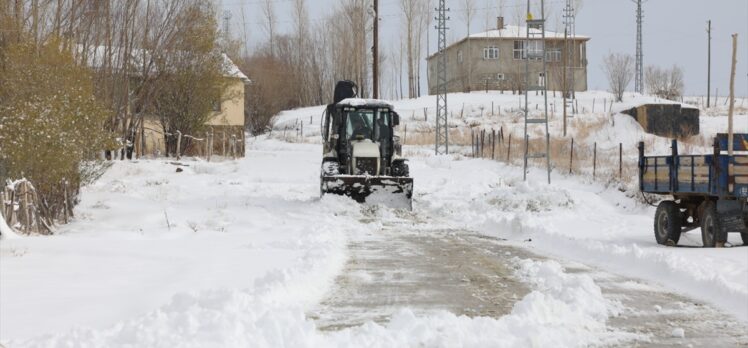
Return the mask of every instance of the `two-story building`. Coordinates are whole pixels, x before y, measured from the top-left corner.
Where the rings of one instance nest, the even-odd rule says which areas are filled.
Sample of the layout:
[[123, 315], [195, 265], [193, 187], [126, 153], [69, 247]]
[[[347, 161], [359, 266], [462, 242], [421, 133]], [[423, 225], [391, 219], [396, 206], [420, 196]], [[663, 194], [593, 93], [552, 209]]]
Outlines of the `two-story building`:
[[[522, 90], [525, 76], [527, 53], [530, 52], [530, 85], [541, 85], [546, 83], [549, 90], [564, 90], [564, 68], [567, 55], [571, 52], [571, 65], [567, 72], [567, 82], [576, 91], [587, 91], [587, 68], [586, 45], [590, 37], [545, 31], [545, 42], [540, 39], [531, 39], [527, 42], [527, 27], [505, 25], [503, 17], [498, 17], [496, 29], [470, 35], [446, 48], [447, 62], [447, 91], [451, 93], [456, 92], [468, 92], [472, 90]], [[427, 57], [428, 81], [429, 94], [435, 94], [437, 85], [437, 70], [438, 53]], [[542, 50], [545, 45], [548, 77], [543, 76], [542, 59], [533, 57], [533, 52]]]

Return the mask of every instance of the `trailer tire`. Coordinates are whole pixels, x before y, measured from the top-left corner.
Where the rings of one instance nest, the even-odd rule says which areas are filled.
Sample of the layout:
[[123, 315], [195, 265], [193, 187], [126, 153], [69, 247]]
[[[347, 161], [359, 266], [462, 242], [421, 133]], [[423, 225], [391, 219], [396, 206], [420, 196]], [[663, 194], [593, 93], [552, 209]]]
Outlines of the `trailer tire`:
[[712, 248], [716, 246], [717, 234], [721, 227], [720, 220], [717, 211], [715, 202], [707, 202], [703, 210], [701, 221], [701, 230], [703, 247], [707, 247]]
[[741, 234], [741, 238], [743, 242], [743, 245], [748, 245], [748, 232], [742, 232]]
[[677, 245], [681, 234], [682, 214], [676, 203], [673, 201], [661, 201], [658, 206], [655, 214], [654, 225], [654, 232], [657, 243], [663, 245], [668, 245], [672, 246]]

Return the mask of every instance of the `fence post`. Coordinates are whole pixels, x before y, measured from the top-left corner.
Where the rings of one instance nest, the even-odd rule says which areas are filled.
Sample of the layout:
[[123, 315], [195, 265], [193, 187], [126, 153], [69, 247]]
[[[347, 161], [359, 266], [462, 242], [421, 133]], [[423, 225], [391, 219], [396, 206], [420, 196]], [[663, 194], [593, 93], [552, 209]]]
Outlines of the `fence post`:
[[573, 170], [573, 162], [574, 144], [574, 139], [572, 136], [571, 141], [570, 156], [569, 173], [570, 174], [572, 174]]
[[222, 133], [222, 156], [226, 157], [226, 145], [227, 139], [225, 130], [223, 130]]
[[313, 115], [310, 115], [310, 119], [309, 124], [311, 125], [313, 122]]
[[207, 160], [209, 161], [209, 134], [206, 130], [205, 135], [205, 140], [204, 138], [205, 144], [205, 152], [204, 154]]
[[481, 154], [480, 152], [481, 158], [483, 158], [485, 157], [485, 138], [486, 132], [484, 128], [482, 131], [481, 129]]
[[178, 160], [180, 160], [181, 156], [181, 141], [182, 135], [181, 131], [178, 130], [177, 133], [177, 139], [176, 158]]
[[595, 141], [593, 149], [593, 179], [595, 178], [596, 174], [596, 153], [597, 145]]
[[407, 140], [407, 123], [404, 127], [404, 135], [403, 140], [401, 144], [401, 145], [405, 145]]
[[302, 121], [301, 126], [301, 130], [300, 128], [301, 135], [301, 139], [303, 143], [304, 133], [304, 125]]
[[619, 143], [619, 179], [622, 179], [622, 143]]
[[472, 155], [475, 159], [475, 138], [473, 129], [471, 129], [471, 149]]
[[595, 98], [593, 98], [592, 111], [592, 113], [594, 113], [595, 107]]
[[64, 223], [67, 224], [69, 219], [68, 213], [69, 209], [68, 202], [68, 194], [67, 192], [68, 184], [67, 180], [63, 178], [62, 182], [63, 188], [63, 196], [64, 202], [63, 206], [64, 212], [63, 216], [64, 218]]
[[493, 128], [492, 130], [491, 139], [491, 147], [492, 145], [491, 154], [491, 159], [494, 160], [495, 158], [495, 152], [496, 136], [496, 132]]
[[512, 135], [510, 132], [508, 140], [507, 154], [506, 158], [506, 162], [509, 163], [510, 159], [511, 147], [512, 141]]

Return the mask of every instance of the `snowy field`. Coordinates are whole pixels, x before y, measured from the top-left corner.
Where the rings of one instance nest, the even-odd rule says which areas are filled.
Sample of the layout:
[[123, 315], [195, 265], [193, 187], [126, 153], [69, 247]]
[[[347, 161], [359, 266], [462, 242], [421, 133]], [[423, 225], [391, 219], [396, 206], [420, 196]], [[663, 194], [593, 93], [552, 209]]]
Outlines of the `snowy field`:
[[[183, 173], [175, 173], [177, 166], [165, 160], [118, 161], [98, 182], [84, 189], [76, 220], [50, 236], [7, 238], [0, 240], [0, 343], [7, 347], [63, 346], [208, 347], [240, 346], [273, 347], [363, 346], [378, 347], [441, 346], [569, 347], [602, 344], [624, 344], [640, 335], [610, 329], [606, 321], [621, 312], [620, 303], [605, 297], [590, 276], [566, 272], [557, 261], [514, 260], [515, 274], [533, 290], [515, 303], [511, 313], [499, 318], [457, 316], [445, 311], [422, 316], [404, 307], [386, 323], [370, 323], [338, 331], [322, 331], [304, 314], [324, 297], [348, 259], [347, 241], [352, 232], [377, 234], [379, 224], [364, 223], [367, 208], [340, 197], [319, 197], [319, 116], [321, 107], [289, 111], [281, 115], [271, 137], [249, 138], [246, 159], [208, 163], [190, 158], [182, 162]], [[496, 161], [469, 158], [458, 154], [436, 157], [428, 154], [429, 145], [409, 145], [403, 150], [411, 155], [411, 174], [415, 178], [414, 215], [449, 228], [476, 231], [546, 256], [644, 280], [715, 306], [744, 323], [748, 323], [748, 247], [741, 247], [740, 235], [730, 234], [731, 249], [701, 249], [698, 229], [682, 236], [679, 248], [656, 245], [651, 227], [654, 210], [625, 187], [583, 176], [554, 173], [552, 186], [544, 183], [542, 170], [531, 169], [528, 183], [523, 183], [521, 168]], [[465, 122], [487, 127], [516, 127], [509, 118], [477, 114], [481, 107], [506, 97], [506, 108], [519, 97], [477, 93], [449, 98], [455, 114], [466, 104]], [[615, 125], [608, 123], [587, 138], [612, 145], [625, 135], [630, 143], [647, 138], [620, 114]], [[395, 103], [410, 130], [428, 125], [404, 115], [432, 105], [433, 97]], [[589, 120], [578, 116], [574, 122], [591, 122], [608, 114], [591, 112], [592, 100], [599, 104], [605, 93], [591, 92], [580, 97], [580, 106], [590, 109]], [[305, 134], [285, 142], [275, 139], [298, 119], [305, 119]], [[714, 133], [725, 124], [723, 117], [702, 117], [702, 128]], [[381, 217], [396, 216], [400, 212], [381, 206]], [[736, 128], [748, 130], [748, 116], [742, 115]]]

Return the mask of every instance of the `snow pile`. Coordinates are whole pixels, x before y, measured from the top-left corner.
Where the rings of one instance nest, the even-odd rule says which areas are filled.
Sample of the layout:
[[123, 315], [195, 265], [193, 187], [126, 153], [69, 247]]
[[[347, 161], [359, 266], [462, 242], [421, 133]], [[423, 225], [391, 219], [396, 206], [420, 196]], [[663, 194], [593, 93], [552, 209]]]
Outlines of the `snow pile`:
[[[714, 304], [741, 320], [748, 320], [748, 249], [741, 247], [722, 249], [682, 248], [664, 247], [656, 244], [651, 227], [655, 208], [640, 204], [615, 187], [607, 187], [584, 178], [553, 174], [553, 185], [547, 185], [544, 170], [530, 169], [527, 182], [522, 182], [522, 169], [487, 160], [467, 160], [453, 161], [447, 156], [411, 159], [411, 171], [416, 179], [416, 212], [440, 219], [441, 223], [456, 229], [474, 230], [558, 257], [593, 265], [627, 276], [647, 279], [673, 290]], [[682, 235], [679, 246], [702, 246], [699, 229]], [[733, 245], [741, 245], [740, 234], [730, 233], [728, 238]]]
[[[217, 306], [237, 306], [258, 307], [257, 311], [247, 315], [259, 316], [278, 307], [303, 315], [303, 308], [320, 300], [345, 262], [346, 231], [368, 228], [359, 224], [360, 212], [357, 203], [338, 197], [319, 199], [317, 147], [302, 146], [267, 151], [281, 145], [275, 142], [253, 144], [247, 158], [239, 161], [206, 163], [198, 160], [183, 159], [180, 166], [162, 160], [118, 161], [95, 183], [84, 188], [74, 223], [60, 227], [54, 236], [1, 240], [0, 250], [0, 341], [6, 346], [16, 347], [5, 342], [34, 338], [39, 335], [70, 333], [52, 338], [52, 342], [87, 340], [119, 343], [147, 324], [162, 333], [142, 332], [136, 341], [148, 346], [151, 338], [171, 342], [165, 337], [191, 331], [193, 320], [216, 326], [220, 311]], [[75, 326], [88, 328], [71, 331]], [[29, 341], [28, 345], [35, 346], [37, 341]]]
[[471, 318], [442, 311], [426, 316], [416, 316], [409, 309], [400, 310], [385, 326], [372, 323], [331, 334], [331, 338], [342, 346], [389, 347], [411, 347], [415, 346], [438, 347], [479, 347], [483, 346], [502, 347], [575, 347], [596, 344], [617, 344], [642, 337], [638, 335], [610, 330], [605, 325], [607, 318], [618, 313], [618, 304], [604, 299], [600, 289], [589, 276], [566, 274], [558, 263], [553, 261], [537, 261], [516, 259], [518, 268], [517, 273], [522, 279], [531, 283], [535, 290], [515, 304], [511, 313], [498, 319], [482, 317]]
[[4, 218], [0, 215], [0, 236], [4, 239], [9, 239], [16, 238], [18, 237], [14, 231], [7, 225], [7, 223]]
[[566, 274], [558, 263], [551, 261], [541, 262], [517, 259], [518, 274], [536, 289], [516, 303], [511, 313], [498, 319], [478, 317], [457, 316], [445, 311], [440, 311], [419, 317], [406, 307], [397, 313], [384, 325], [369, 322], [361, 326], [334, 332], [319, 332], [312, 321], [305, 318], [301, 307], [287, 307], [288, 299], [297, 297], [287, 292], [289, 279], [298, 279], [298, 275], [275, 273], [258, 280], [253, 290], [216, 290], [193, 294], [181, 294], [174, 297], [170, 303], [140, 318], [120, 323], [106, 330], [77, 329], [69, 333], [39, 340], [10, 342], [13, 347], [38, 346], [81, 346], [104, 347], [140, 346], [221, 347], [406, 347], [422, 346], [433, 347], [476, 347], [481, 346], [504, 347], [575, 347], [593, 344], [618, 344], [643, 337], [638, 335], [610, 330], [604, 325], [608, 317], [617, 314], [617, 304], [603, 298], [600, 289], [589, 276]]

